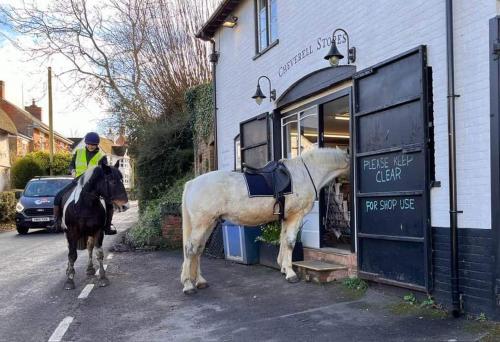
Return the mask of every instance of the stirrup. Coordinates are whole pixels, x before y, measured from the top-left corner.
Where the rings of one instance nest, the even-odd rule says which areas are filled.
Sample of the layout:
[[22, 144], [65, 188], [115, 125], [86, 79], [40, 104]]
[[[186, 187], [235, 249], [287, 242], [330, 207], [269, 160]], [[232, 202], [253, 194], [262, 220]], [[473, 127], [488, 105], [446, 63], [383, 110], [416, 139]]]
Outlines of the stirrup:
[[[273, 207], [273, 215], [281, 215], [280, 206], [278, 202], [276, 202]], [[277, 206], [278, 207], [277, 209], [279, 210], [276, 210], [276, 208]]]

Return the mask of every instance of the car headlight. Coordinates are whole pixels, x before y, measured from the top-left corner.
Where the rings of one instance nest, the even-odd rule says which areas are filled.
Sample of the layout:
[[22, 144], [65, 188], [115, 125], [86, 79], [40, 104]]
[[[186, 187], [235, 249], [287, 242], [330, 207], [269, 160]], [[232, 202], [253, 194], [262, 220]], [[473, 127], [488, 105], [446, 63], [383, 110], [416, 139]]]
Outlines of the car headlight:
[[16, 211], [20, 213], [24, 210], [24, 207], [19, 201], [16, 205]]

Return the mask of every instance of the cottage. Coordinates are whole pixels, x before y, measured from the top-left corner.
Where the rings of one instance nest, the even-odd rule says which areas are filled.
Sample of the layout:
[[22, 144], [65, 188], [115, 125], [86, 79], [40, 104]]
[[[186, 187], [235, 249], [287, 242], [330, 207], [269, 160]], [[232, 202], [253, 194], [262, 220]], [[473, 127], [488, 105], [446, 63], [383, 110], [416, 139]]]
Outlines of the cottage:
[[499, 126], [499, 1], [487, 0], [479, 6], [469, 1], [442, 2], [424, 1], [353, 1], [334, 4], [330, 1], [224, 0], [198, 33], [198, 37], [211, 42], [213, 49], [210, 59], [215, 69], [216, 108], [215, 163], [219, 169], [238, 170], [244, 162], [257, 168], [272, 160], [294, 157], [315, 146], [349, 148], [352, 162], [350, 175], [335, 180], [322, 191], [319, 199], [304, 223], [302, 239], [307, 257], [328, 259], [330, 254], [343, 261], [361, 277], [432, 294], [441, 301], [474, 312], [499, 313], [500, 283], [500, 219], [497, 208], [500, 203]]
[[[21, 157], [30, 152], [41, 151], [49, 151], [49, 126], [42, 122], [42, 108], [36, 105], [34, 99], [31, 105], [22, 109], [5, 98], [5, 83], [0, 80], [0, 109], [4, 111], [14, 124], [17, 130], [17, 156]], [[72, 141], [66, 138], [57, 132], [54, 132], [54, 152], [69, 152]]]
[[3, 191], [9, 188], [10, 184], [10, 170], [15, 153], [17, 130], [14, 124], [7, 114], [4, 111], [0, 109], [0, 191]]

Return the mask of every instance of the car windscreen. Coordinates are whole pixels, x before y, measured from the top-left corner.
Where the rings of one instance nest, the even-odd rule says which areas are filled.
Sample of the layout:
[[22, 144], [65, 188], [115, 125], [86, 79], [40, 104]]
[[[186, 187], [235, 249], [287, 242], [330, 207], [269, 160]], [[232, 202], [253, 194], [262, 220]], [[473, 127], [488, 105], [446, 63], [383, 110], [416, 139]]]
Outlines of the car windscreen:
[[28, 183], [24, 192], [22, 196], [31, 197], [53, 197], [63, 188], [73, 180], [69, 179], [48, 179], [46, 180], [40, 180], [32, 181]]

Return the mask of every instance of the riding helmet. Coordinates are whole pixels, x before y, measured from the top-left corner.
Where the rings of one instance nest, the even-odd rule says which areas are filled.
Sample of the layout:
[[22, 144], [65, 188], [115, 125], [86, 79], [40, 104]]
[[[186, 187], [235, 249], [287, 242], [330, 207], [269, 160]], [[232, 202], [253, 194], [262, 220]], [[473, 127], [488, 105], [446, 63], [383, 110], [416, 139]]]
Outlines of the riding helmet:
[[85, 144], [96, 145], [98, 145], [100, 141], [100, 138], [98, 134], [94, 132], [90, 132], [86, 134], [84, 140]]

